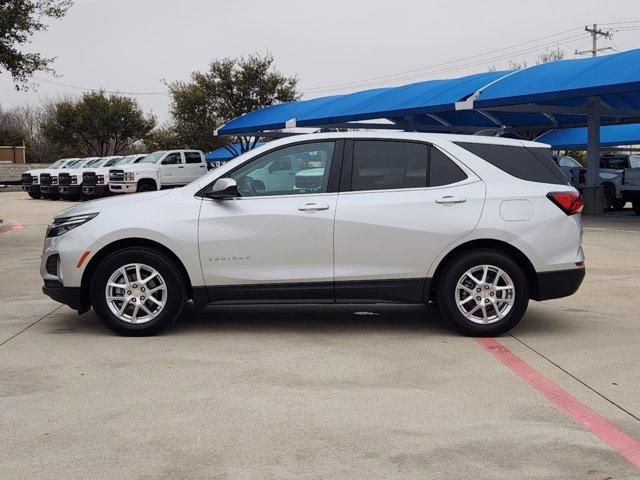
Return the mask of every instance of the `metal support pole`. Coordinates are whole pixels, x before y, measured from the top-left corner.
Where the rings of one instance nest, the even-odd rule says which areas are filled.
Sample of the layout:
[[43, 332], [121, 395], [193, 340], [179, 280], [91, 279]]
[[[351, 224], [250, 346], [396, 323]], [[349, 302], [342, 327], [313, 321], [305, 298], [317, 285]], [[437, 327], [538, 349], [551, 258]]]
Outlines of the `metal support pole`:
[[599, 166], [600, 148], [600, 120], [599, 97], [592, 97], [588, 99], [590, 112], [587, 121], [587, 129], [588, 135], [587, 140], [587, 186], [596, 186]]
[[600, 142], [600, 109], [601, 103], [599, 97], [590, 97], [588, 101], [588, 108], [587, 131], [588, 135], [587, 142], [587, 166], [586, 185], [583, 189], [585, 203], [584, 214], [595, 214], [604, 212], [604, 190], [599, 184]]

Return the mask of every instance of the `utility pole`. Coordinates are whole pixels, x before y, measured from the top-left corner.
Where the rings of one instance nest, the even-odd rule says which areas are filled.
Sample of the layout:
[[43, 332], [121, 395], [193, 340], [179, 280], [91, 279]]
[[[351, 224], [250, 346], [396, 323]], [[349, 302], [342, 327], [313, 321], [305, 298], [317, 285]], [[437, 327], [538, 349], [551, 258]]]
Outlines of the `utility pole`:
[[591, 34], [592, 38], [592, 49], [588, 50], [580, 51], [576, 50], [574, 55], [581, 55], [591, 53], [593, 57], [597, 57], [597, 52], [609, 50], [613, 50], [612, 47], [607, 47], [597, 48], [597, 41], [600, 36], [601, 37], [611, 39], [613, 35], [611, 31], [603, 30], [598, 29], [598, 24], [593, 24], [591, 28], [585, 25], [585, 31]]

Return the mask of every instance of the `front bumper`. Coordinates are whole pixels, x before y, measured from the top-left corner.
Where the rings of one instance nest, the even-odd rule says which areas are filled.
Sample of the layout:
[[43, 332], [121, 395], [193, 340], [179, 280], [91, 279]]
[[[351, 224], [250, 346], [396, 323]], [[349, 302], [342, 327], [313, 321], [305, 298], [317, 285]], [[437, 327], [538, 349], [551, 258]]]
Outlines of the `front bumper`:
[[135, 193], [137, 190], [137, 184], [134, 182], [129, 183], [125, 182], [109, 182], [109, 188], [112, 193]]
[[82, 187], [82, 192], [86, 195], [100, 197], [108, 196], [111, 193], [108, 185], [91, 185]]
[[22, 186], [22, 190], [26, 192], [28, 192], [32, 194], [41, 194], [40, 185], [36, 185], [30, 184], [32, 185], [27, 185], [23, 184]]
[[66, 305], [75, 310], [77, 310], [82, 313], [88, 310], [88, 306], [83, 300], [80, 287], [64, 287], [58, 280], [45, 280], [42, 289], [43, 293], [55, 301]]
[[576, 269], [561, 270], [537, 273], [537, 292], [532, 292], [531, 299], [539, 301], [565, 297], [574, 294], [580, 286], [585, 276], [585, 268], [574, 268]]
[[42, 194], [55, 195], [59, 194], [59, 186], [57, 185], [50, 185], [44, 186], [43, 184], [40, 188], [40, 190]]
[[59, 189], [60, 193], [64, 195], [80, 195], [82, 188], [80, 185], [67, 185], [63, 186], [60, 186]]

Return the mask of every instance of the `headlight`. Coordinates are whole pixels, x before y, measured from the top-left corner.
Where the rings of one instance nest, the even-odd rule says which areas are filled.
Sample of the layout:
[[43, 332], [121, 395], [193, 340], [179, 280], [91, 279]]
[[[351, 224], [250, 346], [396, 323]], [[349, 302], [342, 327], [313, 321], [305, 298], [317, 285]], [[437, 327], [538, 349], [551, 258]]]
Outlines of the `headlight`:
[[135, 181], [135, 174], [132, 172], [125, 172], [124, 177], [125, 181]]
[[70, 183], [73, 184], [77, 184], [77, 176], [75, 175], [71, 175], [70, 178]]
[[46, 235], [47, 238], [59, 236], [85, 223], [94, 218], [98, 215], [98, 211], [94, 213], [84, 214], [66, 217], [55, 218], [52, 224], [49, 224]]
[[97, 175], [97, 184], [104, 184], [104, 175]]

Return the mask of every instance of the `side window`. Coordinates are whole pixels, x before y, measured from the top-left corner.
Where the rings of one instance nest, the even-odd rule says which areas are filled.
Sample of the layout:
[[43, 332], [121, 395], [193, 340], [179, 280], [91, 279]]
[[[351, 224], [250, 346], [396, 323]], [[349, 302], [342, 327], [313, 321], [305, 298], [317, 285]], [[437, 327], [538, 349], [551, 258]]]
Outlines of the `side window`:
[[427, 179], [428, 145], [424, 144], [398, 141], [363, 140], [354, 142], [352, 181], [352, 191], [359, 191], [426, 187]]
[[459, 182], [467, 179], [467, 176], [453, 161], [437, 148], [432, 146], [430, 153], [429, 186], [430, 187], [447, 185]]
[[178, 152], [174, 152], [176, 153], [171, 153], [166, 156], [162, 161], [162, 165], [173, 165], [180, 164], [182, 163], [181, 158], [181, 154]]
[[554, 161], [548, 148], [538, 147], [530, 148], [522, 146], [499, 144], [463, 142], [455, 142], [455, 144], [467, 150], [510, 175], [523, 180], [542, 183], [567, 185], [567, 181], [563, 174]]
[[187, 164], [197, 164], [201, 163], [201, 157], [199, 153], [197, 152], [184, 152], [185, 158]]
[[315, 193], [325, 193], [327, 189], [334, 147], [334, 142], [317, 142], [288, 146], [263, 155], [232, 172], [229, 177], [237, 181], [240, 196], [245, 197], [278, 195], [289, 195]]

